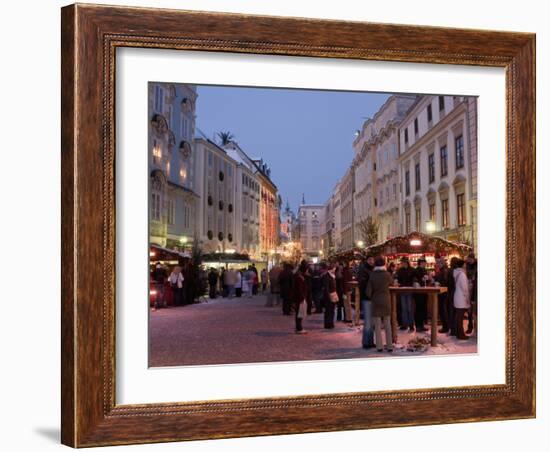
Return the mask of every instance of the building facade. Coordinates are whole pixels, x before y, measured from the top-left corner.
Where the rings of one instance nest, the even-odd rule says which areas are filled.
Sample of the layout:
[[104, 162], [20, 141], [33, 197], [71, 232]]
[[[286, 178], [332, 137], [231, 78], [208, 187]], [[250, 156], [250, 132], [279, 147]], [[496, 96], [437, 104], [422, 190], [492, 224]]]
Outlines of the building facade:
[[197, 231], [195, 218], [197, 213], [199, 196], [196, 192], [196, 152], [194, 148], [193, 138], [195, 131], [195, 108], [197, 97], [196, 88], [192, 85], [157, 83], [149, 83], [149, 106], [149, 131], [148, 138], [150, 189], [150, 235], [150, 243], [165, 247], [183, 249], [188, 247]]
[[402, 191], [401, 205], [403, 233], [414, 231], [432, 233], [447, 239], [475, 245], [477, 197], [477, 113], [476, 98], [457, 96], [422, 96], [416, 101], [403, 120], [399, 129], [399, 165]]
[[369, 216], [378, 226], [378, 241], [382, 241], [401, 233], [400, 208], [400, 184], [398, 168], [398, 127], [417, 97], [413, 95], [392, 95], [386, 101], [374, 117], [365, 121], [353, 144], [355, 156], [351, 166], [354, 172], [355, 188], [354, 196], [355, 214], [354, 242], [363, 241], [362, 227]]
[[321, 256], [321, 236], [323, 231], [322, 229], [324, 222], [324, 206], [320, 204], [301, 204], [298, 210], [299, 238], [301, 246], [303, 258], [317, 261]]
[[198, 156], [198, 174], [197, 181], [200, 203], [199, 214], [196, 219], [203, 251], [207, 253], [222, 252], [233, 249], [240, 249], [241, 245], [238, 240], [236, 214], [239, 209], [240, 197], [236, 196], [237, 166], [235, 161], [228, 155], [226, 151], [210, 140], [203, 138], [199, 138], [194, 140]]

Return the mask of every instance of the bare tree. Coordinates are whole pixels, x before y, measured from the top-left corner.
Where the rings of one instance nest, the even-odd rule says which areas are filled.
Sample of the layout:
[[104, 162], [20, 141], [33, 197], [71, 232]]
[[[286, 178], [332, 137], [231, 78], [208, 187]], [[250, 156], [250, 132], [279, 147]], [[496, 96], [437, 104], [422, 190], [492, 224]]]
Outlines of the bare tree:
[[378, 239], [379, 228], [379, 224], [370, 216], [361, 220], [357, 223], [357, 227], [362, 241], [364, 242], [364, 246], [367, 247], [372, 245], [376, 243]]

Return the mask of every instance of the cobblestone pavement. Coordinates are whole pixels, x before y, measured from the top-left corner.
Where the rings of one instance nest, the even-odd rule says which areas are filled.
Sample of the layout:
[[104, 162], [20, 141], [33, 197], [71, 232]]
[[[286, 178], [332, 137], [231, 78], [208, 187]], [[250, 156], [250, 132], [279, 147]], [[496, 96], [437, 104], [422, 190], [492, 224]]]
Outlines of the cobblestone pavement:
[[[252, 298], [214, 299], [205, 303], [150, 311], [150, 367], [192, 365], [292, 361], [399, 356], [427, 355], [457, 353], [473, 353], [477, 351], [475, 337], [465, 341], [459, 341], [444, 334], [439, 335], [440, 344], [436, 347], [429, 347], [421, 351], [409, 352], [405, 346], [415, 334], [399, 332], [398, 342], [393, 353], [378, 352], [374, 349], [363, 349], [361, 345], [361, 328], [348, 326], [342, 322], [335, 322], [335, 330], [323, 330], [323, 314], [313, 314], [305, 319], [304, 326], [308, 334], [297, 335], [294, 331], [294, 316], [283, 316], [281, 306], [266, 307], [266, 296], [259, 295]], [[418, 337], [428, 337], [427, 333], [418, 333]]]

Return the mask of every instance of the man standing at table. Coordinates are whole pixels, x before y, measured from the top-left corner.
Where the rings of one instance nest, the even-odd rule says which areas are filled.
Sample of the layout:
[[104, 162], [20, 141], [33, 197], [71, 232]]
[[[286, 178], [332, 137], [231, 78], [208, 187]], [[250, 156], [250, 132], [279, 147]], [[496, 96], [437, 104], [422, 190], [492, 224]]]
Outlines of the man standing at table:
[[[419, 293], [414, 295], [415, 305], [415, 318], [416, 330], [420, 332], [428, 331], [425, 327], [425, 323], [427, 320], [427, 294]], [[427, 282], [427, 278], [426, 261], [424, 257], [420, 257], [417, 262], [417, 267], [414, 271], [414, 278], [421, 287], [425, 287]]]

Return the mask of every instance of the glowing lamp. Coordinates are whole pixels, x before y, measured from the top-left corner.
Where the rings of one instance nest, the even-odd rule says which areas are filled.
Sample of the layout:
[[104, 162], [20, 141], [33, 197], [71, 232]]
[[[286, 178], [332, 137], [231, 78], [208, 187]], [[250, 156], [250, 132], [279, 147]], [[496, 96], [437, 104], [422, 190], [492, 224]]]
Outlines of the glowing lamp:
[[418, 246], [422, 245], [422, 241], [419, 239], [413, 239], [410, 241], [410, 245], [413, 246]]

